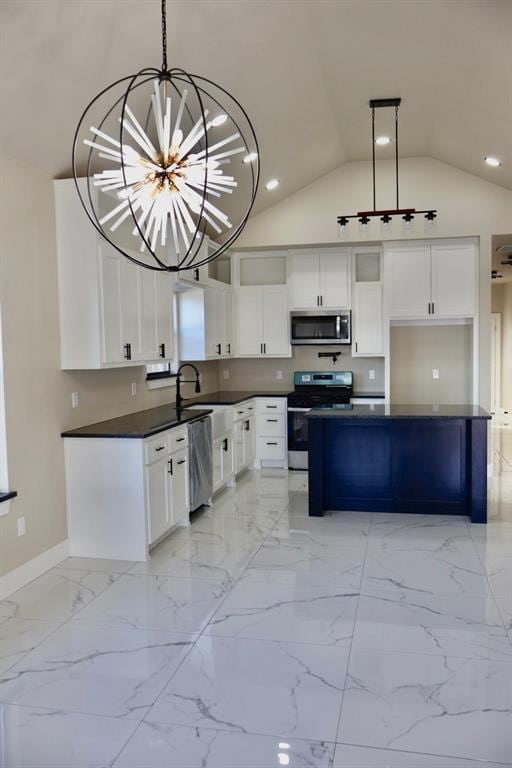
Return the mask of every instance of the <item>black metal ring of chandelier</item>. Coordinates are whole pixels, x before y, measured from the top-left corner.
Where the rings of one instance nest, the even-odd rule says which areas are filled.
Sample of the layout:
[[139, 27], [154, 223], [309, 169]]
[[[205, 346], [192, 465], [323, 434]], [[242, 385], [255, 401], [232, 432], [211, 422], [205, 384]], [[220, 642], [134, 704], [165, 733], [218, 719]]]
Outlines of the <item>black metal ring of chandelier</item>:
[[[258, 142], [253, 125], [246, 111], [239, 101], [223, 87], [206, 77], [189, 73], [179, 68], [167, 69], [165, 19], [165, 0], [162, 0], [162, 34], [163, 56], [162, 68], [145, 68], [134, 74], [121, 78], [107, 86], [90, 101], [80, 117], [73, 140], [72, 169], [75, 186], [85, 212], [94, 227], [120, 254], [140, 266], [157, 271], [177, 272], [197, 268], [221, 256], [236, 240], [246, 225], [254, 204], [260, 176], [260, 156]], [[193, 127], [199, 126], [202, 136], [198, 142], [199, 152], [204, 163], [204, 175], [199, 186], [200, 201], [185, 216], [177, 212], [173, 228], [177, 230], [181, 248], [176, 249], [176, 262], [170, 265], [157, 255], [155, 245], [144, 225], [150, 213], [138, 217], [133, 196], [126, 191], [134, 188], [127, 175], [126, 146], [132, 152], [132, 145], [127, 145], [126, 130], [127, 112], [140, 129], [134, 117], [129, 111], [128, 100], [131, 94], [151, 82], [158, 82], [182, 98], [187, 87], [191, 89], [198, 113], [194, 119], [192, 106], [183, 101], [183, 109]], [[214, 177], [210, 165], [213, 154], [208, 135], [207, 113], [204, 106], [205, 99], [219, 107], [233, 126], [242, 144], [244, 154], [254, 156], [254, 162], [244, 162], [249, 177], [247, 201], [237, 222], [230, 226], [227, 237], [205, 256], [201, 251], [208, 228], [208, 221], [215, 223], [205, 209], [208, 205], [208, 195], [212, 193], [209, 181], [214, 184], [213, 189], [223, 191], [218, 185], [218, 176]], [[90, 142], [85, 163], [80, 161], [79, 150], [82, 146], [81, 133], [89, 115], [97, 103], [111, 91], [122, 86], [124, 90], [104, 112], [94, 132], [118, 147], [106, 150], [118, 155], [117, 187], [124, 193], [124, 203], [123, 218], [130, 217], [134, 234], [138, 234], [144, 250], [149, 254], [152, 264], [130, 253], [105, 230], [98, 208], [98, 201], [102, 190], [95, 194], [92, 167], [95, 147]], [[101, 130], [116, 110], [120, 110], [118, 139], [109, 137]], [[85, 181], [81, 184], [79, 170], [85, 167]], [[146, 129], [152, 106], [150, 101], [146, 118]], [[192, 221], [187, 236], [183, 224]], [[234, 109], [238, 112], [236, 120], [233, 114]], [[229, 110], [221, 100], [230, 104]], [[169, 223], [166, 216], [165, 227]]]

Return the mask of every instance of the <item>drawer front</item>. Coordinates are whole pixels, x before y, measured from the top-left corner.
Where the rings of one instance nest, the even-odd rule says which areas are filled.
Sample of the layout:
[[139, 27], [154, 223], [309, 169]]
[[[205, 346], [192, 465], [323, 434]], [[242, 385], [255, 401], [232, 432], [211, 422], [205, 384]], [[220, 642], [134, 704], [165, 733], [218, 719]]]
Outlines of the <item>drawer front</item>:
[[285, 418], [284, 414], [277, 414], [266, 413], [264, 414], [259, 414], [257, 425], [259, 435], [265, 437], [285, 437]]
[[254, 401], [248, 401], [234, 406], [234, 421], [237, 422], [243, 419], [247, 418], [255, 412], [255, 406]]
[[188, 444], [188, 430], [186, 426], [184, 427], [177, 428], [171, 431], [169, 436], [170, 446], [170, 452], [185, 448]]
[[166, 455], [169, 451], [169, 432], [164, 432], [156, 437], [146, 441], [144, 445], [144, 458], [145, 464], [149, 464], [158, 459]]
[[287, 404], [287, 399], [283, 397], [281, 398], [264, 398], [258, 400], [258, 414], [283, 414], [286, 412]]
[[271, 438], [273, 437], [259, 437], [259, 455], [262, 460], [284, 460], [285, 456], [285, 440], [281, 437]]

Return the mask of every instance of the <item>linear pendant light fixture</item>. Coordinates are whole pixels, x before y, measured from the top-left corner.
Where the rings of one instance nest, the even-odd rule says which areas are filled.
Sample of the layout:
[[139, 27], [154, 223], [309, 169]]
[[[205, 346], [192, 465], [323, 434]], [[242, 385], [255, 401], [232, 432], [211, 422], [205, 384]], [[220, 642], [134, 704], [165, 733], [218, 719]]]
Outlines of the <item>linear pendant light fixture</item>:
[[[337, 220], [343, 232], [347, 230], [350, 219], [358, 219], [363, 232], [366, 233], [371, 219], [380, 218], [384, 229], [388, 228], [394, 217], [402, 217], [405, 229], [410, 229], [416, 215], [424, 215], [427, 222], [432, 223], [437, 216], [437, 211], [433, 209], [419, 211], [414, 208], [400, 208], [399, 201], [399, 162], [398, 153], [399, 149], [398, 138], [398, 113], [402, 98], [370, 99], [369, 104], [372, 115], [372, 178], [373, 210], [360, 211], [356, 214], [338, 216]], [[377, 210], [376, 203], [376, 165], [375, 148], [376, 144], [375, 133], [375, 110], [384, 108], [394, 108], [395, 112], [395, 174], [396, 208], [390, 209]]]
[[[258, 143], [252, 123], [240, 102], [225, 89], [211, 80], [167, 65], [167, 33], [166, 0], [161, 0], [162, 64], [160, 68], [149, 67], [114, 82], [94, 97], [82, 114], [75, 133], [73, 145], [73, 174], [77, 191], [87, 216], [100, 234], [123, 256], [148, 269], [173, 272], [194, 269], [218, 257], [233, 244], [245, 226], [253, 206], [258, 186], [260, 168]], [[207, 233], [215, 239], [214, 245], [206, 254], [202, 244]], [[229, 199], [233, 222], [223, 209]]]

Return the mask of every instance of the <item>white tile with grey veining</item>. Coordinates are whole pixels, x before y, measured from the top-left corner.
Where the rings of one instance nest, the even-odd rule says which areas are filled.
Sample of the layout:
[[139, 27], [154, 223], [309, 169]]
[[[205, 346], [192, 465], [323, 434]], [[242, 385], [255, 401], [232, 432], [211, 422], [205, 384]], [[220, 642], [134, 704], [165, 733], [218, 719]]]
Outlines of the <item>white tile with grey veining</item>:
[[507, 662], [466, 659], [443, 656], [366, 650], [354, 648], [351, 655], [337, 741], [343, 743], [508, 763], [512, 752], [512, 664]]
[[363, 592], [394, 591], [404, 594], [414, 592], [425, 594], [444, 596], [487, 594], [490, 588], [479, 559], [475, 552], [439, 552], [427, 551], [412, 548], [399, 551], [380, 551], [367, 554], [361, 588]]
[[227, 593], [227, 587], [220, 583], [197, 579], [184, 579], [129, 573], [122, 577], [78, 615], [74, 621], [81, 623], [122, 628], [151, 629], [160, 631], [197, 633], [201, 631], [213, 615]]
[[63, 569], [68, 570], [72, 570], [95, 571], [119, 574], [125, 573], [128, 569], [134, 565], [133, 561], [118, 560], [99, 558], [77, 557], [68, 557], [52, 569], [54, 571]]
[[333, 741], [335, 737], [345, 680], [348, 649], [323, 647], [304, 644], [218, 638], [202, 636], [158, 699], [145, 719], [150, 722], [162, 722], [246, 733], [261, 734], [310, 740]]
[[494, 597], [506, 628], [512, 633], [512, 591], [507, 595], [499, 595]]
[[276, 583], [258, 583], [243, 578], [238, 581], [205, 630], [206, 634], [220, 636], [254, 638], [281, 641], [295, 641], [327, 645], [347, 646], [351, 643], [358, 598], [357, 592], [325, 586], [313, 587]]
[[401, 596], [394, 592], [373, 595], [361, 595], [354, 634], [353, 647], [454, 656], [469, 658], [492, 659], [512, 662], [512, 648], [494, 599], [490, 594], [486, 595], [443, 597], [418, 594]]
[[319, 518], [310, 517], [306, 514], [298, 514], [285, 512], [272, 532], [272, 536], [287, 537], [294, 535], [308, 537], [312, 540], [329, 548], [350, 548], [357, 549], [364, 555], [367, 544], [371, 517], [368, 513], [334, 512]]
[[109, 768], [124, 745], [137, 727], [137, 723], [132, 720], [118, 718], [94, 716], [67, 712], [57, 709], [40, 709], [10, 705], [0, 705], [0, 764], [6, 768]]
[[51, 709], [128, 718], [138, 720], [142, 719], [193, 644], [189, 635], [136, 630], [92, 627], [70, 622], [60, 628], [0, 678], [0, 702]]
[[20, 660], [56, 630], [62, 624], [30, 619], [13, 618], [0, 619], [0, 674], [7, 670]]
[[462, 758], [455, 758], [376, 748], [351, 746], [338, 743], [335, 748], [335, 755], [333, 768], [511, 768], [509, 764], [484, 762]]
[[[48, 572], [11, 595], [4, 603], [5, 615], [10, 615], [22, 618], [41, 619], [49, 621], [63, 622], [79, 611], [119, 578], [119, 574], [82, 570], [66, 570], [62, 569]], [[0, 612], [3, 604], [0, 603]]]
[[508, 523], [491, 522], [487, 525], [470, 525], [470, 532], [472, 539], [479, 554], [483, 558], [506, 557], [512, 557], [512, 524]]
[[342, 549], [338, 547], [332, 548], [325, 543], [320, 543], [310, 536], [293, 533], [286, 537], [270, 535], [255, 555], [244, 573], [244, 580], [285, 583], [306, 586], [324, 585], [354, 591], [359, 589], [362, 576], [364, 558], [358, 549]]
[[487, 557], [481, 557], [481, 561], [488, 578], [493, 594], [497, 596], [506, 596], [512, 594], [512, 557], [489, 556]]
[[203, 728], [193, 728], [162, 723], [143, 722], [121, 753], [113, 768], [283, 768], [330, 768], [334, 745], [323, 742], [256, 735]]

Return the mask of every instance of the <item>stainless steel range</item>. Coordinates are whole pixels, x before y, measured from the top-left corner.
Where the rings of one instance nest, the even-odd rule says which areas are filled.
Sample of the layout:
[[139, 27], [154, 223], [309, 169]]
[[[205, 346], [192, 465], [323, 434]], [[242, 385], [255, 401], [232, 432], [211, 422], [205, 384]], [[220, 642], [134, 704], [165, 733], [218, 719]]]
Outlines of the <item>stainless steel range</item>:
[[294, 373], [294, 391], [288, 395], [288, 464], [290, 469], [308, 469], [308, 434], [306, 413], [313, 408], [351, 407], [350, 402], [353, 390], [353, 375], [351, 371], [304, 371]]

